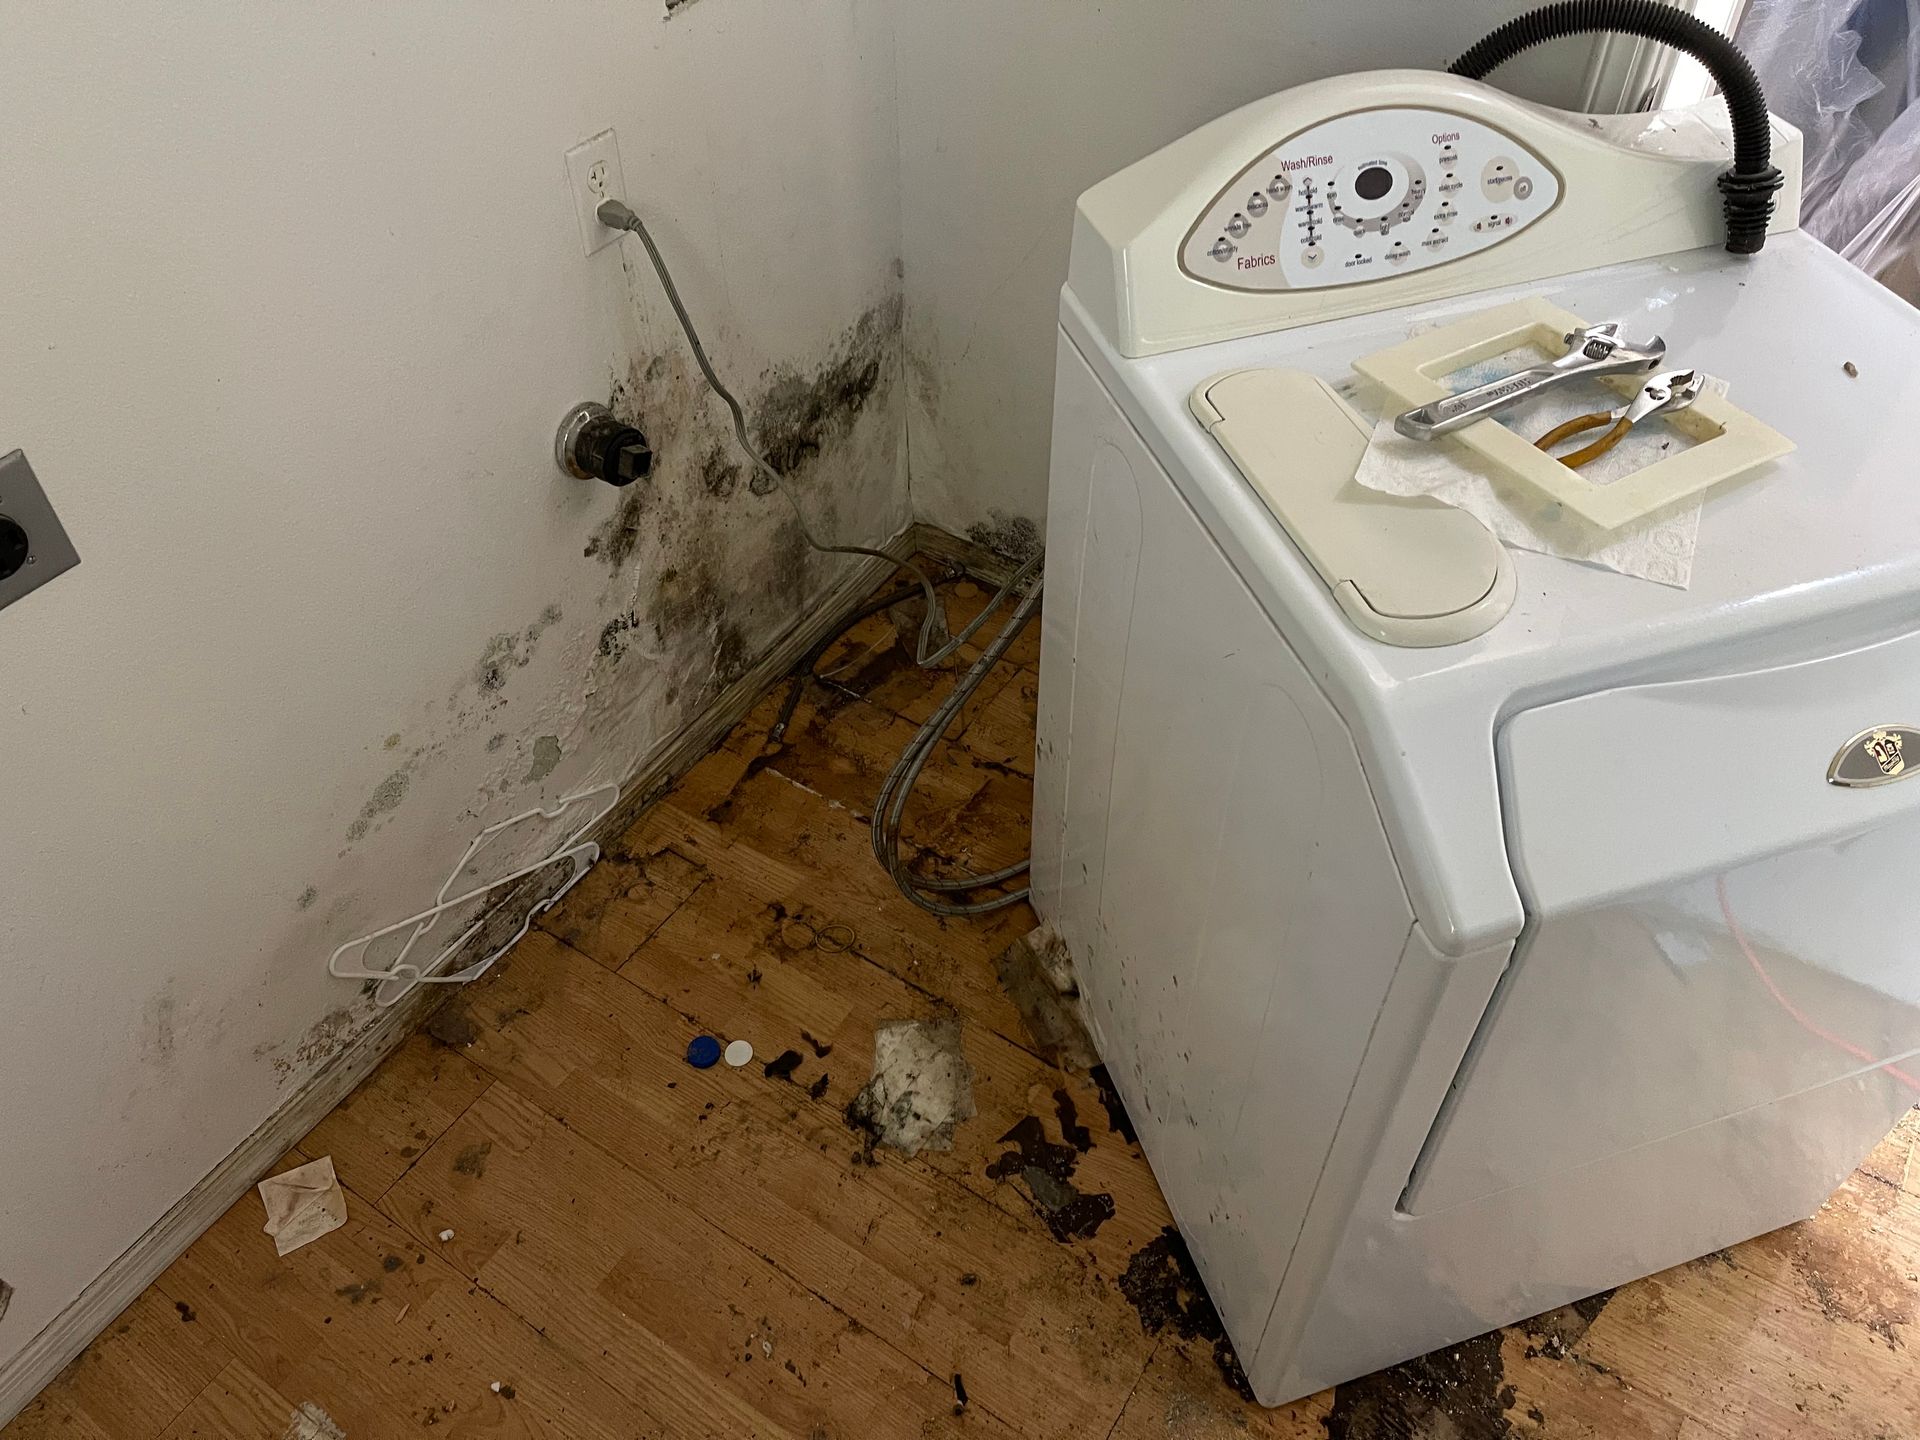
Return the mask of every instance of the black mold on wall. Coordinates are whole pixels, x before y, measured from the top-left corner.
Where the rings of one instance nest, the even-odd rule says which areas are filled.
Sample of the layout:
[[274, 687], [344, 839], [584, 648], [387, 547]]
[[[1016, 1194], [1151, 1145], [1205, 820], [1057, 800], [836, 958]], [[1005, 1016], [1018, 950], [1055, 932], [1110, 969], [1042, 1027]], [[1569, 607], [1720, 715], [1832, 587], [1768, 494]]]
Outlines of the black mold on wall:
[[363, 1031], [374, 1013], [365, 996], [370, 984], [351, 1006], [336, 1007], [309, 1026], [300, 1036], [281, 1044], [265, 1043], [253, 1047], [255, 1058], [269, 1059], [278, 1084], [283, 1087], [302, 1080], [318, 1071], [353, 1042]]
[[848, 433], [892, 366], [890, 360], [899, 332], [898, 304], [870, 309], [842, 339], [837, 353], [813, 375], [804, 377], [789, 369], [775, 370], [753, 416], [753, 428], [767, 460], [783, 478], [796, 472]]
[[548, 605], [538, 619], [521, 632], [504, 632], [494, 636], [474, 668], [475, 683], [483, 692], [494, 693], [504, 689], [512, 672], [529, 664], [543, 633], [564, 618], [558, 605]]
[[614, 617], [606, 622], [601, 631], [597, 647], [598, 656], [617, 661], [625, 653], [633, 631], [641, 622], [638, 613], [628, 612]]
[[[367, 838], [409, 799], [430, 767], [458, 746], [471, 757], [484, 749], [492, 767], [464, 818], [497, 818], [492, 802], [548, 781], [564, 759], [631, 755], [682, 726], [749, 670], [847, 561], [814, 553], [784, 498], [751, 493], [752, 465], [736, 451], [723, 408], [707, 393], [680, 338], [659, 333], [657, 313], [642, 317], [659, 344], [611, 385], [613, 413], [642, 427], [657, 446], [653, 476], [616, 493], [586, 481], [586, 499], [600, 519], [582, 545], [602, 588], [593, 616], [577, 615], [565, 640], [552, 640], [567, 663], [556, 676], [550, 655], [522, 680], [545, 633], [564, 618], [555, 605], [521, 628], [499, 632], [458, 673], [458, 682], [366, 800], [348, 830], [349, 843]], [[727, 370], [727, 345], [716, 346], [716, 360], [738, 387], [753, 424], [820, 536], [874, 540], [876, 501], [892, 523], [905, 517], [897, 482], [900, 438], [893, 408], [900, 369], [900, 305], [891, 295], [853, 320], [812, 366], [770, 368], [756, 377]], [[364, 1029], [371, 1010], [365, 998], [331, 1014], [297, 1038], [264, 1048], [284, 1084], [314, 1071]], [[320, 880], [346, 904], [352, 888]]]
[[987, 521], [976, 522], [968, 528], [967, 538], [1013, 564], [1023, 563], [1039, 550], [1041, 542], [1040, 531], [1035, 521], [1023, 516], [1010, 515], [998, 510], [991, 510]]
[[624, 488], [618, 510], [588, 541], [583, 551], [584, 558], [601, 558], [609, 570], [618, 573], [629, 564], [645, 533], [645, 515], [653, 500], [651, 485], [658, 477], [658, 471], [651, 480], [637, 482]]
[[727, 499], [735, 493], [744, 474], [744, 463], [732, 457], [734, 453], [727, 447], [716, 445], [708, 453], [700, 468], [700, 482], [704, 492], [717, 499]]
[[[743, 477], [754, 494], [763, 495], [774, 487], [737, 452], [719, 405], [680, 359], [657, 355], [615, 383], [609, 404], [615, 414], [656, 436], [661, 447], [653, 476], [623, 490], [616, 512], [594, 532], [583, 550], [617, 576], [632, 562], [652, 528], [663, 549], [671, 550], [678, 529], [698, 515], [726, 519], [732, 506], [710, 507], [701, 501], [734, 501]], [[862, 313], [809, 374], [788, 366], [771, 367], [761, 376], [759, 398], [746, 398], [750, 437], [780, 476], [800, 481], [815, 462], [849, 437], [862, 415], [890, 389], [899, 367], [901, 308], [896, 296]]]
[[170, 1067], [173, 1063], [181, 1019], [179, 1002], [173, 981], [169, 980], [144, 1005], [141, 1027], [141, 1050], [143, 1060], [151, 1066], [162, 1069]]
[[[813, 553], [784, 497], [759, 495], [753, 465], [737, 451], [725, 413], [678, 345], [635, 364], [612, 387], [611, 410], [656, 438], [655, 473], [621, 494], [586, 544], [584, 553], [604, 566], [616, 608], [603, 620], [590, 657], [595, 692], [587, 718], [590, 726], [627, 713], [642, 685], [681, 723], [750, 669], [757, 657], [796, 616], [834, 560]], [[891, 296], [848, 325], [813, 367], [771, 366], [753, 383], [738, 383], [752, 436], [794, 492], [816, 534], [828, 539], [872, 533], [870, 515], [839, 512], [842, 501], [886, 480], [878, 467], [892, 464], [897, 437], [870, 429], [855, 439], [864, 416], [887, 409], [899, 373], [900, 305]]]
[[347, 839], [351, 844], [363, 838], [379, 818], [397, 809], [404, 800], [411, 783], [411, 763], [390, 773], [375, 789], [347, 831]]

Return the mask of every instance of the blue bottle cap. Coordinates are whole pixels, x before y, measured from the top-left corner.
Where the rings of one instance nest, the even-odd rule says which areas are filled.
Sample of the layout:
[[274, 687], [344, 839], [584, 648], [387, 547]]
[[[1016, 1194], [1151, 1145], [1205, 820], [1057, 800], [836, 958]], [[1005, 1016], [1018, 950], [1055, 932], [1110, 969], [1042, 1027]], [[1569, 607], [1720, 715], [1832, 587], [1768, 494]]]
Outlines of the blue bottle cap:
[[690, 1042], [686, 1056], [688, 1063], [697, 1068], [706, 1069], [716, 1064], [721, 1054], [721, 1046], [716, 1038], [706, 1035], [700, 1035]]

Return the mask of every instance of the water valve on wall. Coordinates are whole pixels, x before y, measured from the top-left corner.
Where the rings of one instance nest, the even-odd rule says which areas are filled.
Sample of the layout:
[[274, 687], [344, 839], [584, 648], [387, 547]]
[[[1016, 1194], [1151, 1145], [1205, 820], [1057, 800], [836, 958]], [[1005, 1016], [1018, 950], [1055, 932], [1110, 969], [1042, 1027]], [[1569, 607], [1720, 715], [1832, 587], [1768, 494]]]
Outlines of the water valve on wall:
[[643, 432], [616, 419], [605, 405], [586, 401], [571, 408], [563, 419], [556, 437], [556, 460], [562, 472], [579, 479], [597, 479], [622, 487], [650, 476], [654, 454]]
[[78, 556], [23, 452], [17, 449], [0, 457], [0, 609], [80, 563]]

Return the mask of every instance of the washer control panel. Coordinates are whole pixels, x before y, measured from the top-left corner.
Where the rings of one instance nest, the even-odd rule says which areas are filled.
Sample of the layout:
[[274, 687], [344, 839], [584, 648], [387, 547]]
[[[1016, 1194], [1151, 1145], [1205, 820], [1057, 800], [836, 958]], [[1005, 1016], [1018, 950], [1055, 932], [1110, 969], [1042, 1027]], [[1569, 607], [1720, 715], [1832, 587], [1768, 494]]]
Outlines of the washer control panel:
[[1419, 108], [1387, 108], [1354, 112], [1318, 123], [1282, 141], [1249, 165], [1195, 222], [1181, 246], [1181, 268], [1192, 277], [1227, 288], [1252, 291], [1326, 288], [1361, 283], [1436, 266], [1500, 243], [1548, 213], [1561, 197], [1560, 178], [1542, 159], [1510, 136], [1486, 124], [1441, 111]]

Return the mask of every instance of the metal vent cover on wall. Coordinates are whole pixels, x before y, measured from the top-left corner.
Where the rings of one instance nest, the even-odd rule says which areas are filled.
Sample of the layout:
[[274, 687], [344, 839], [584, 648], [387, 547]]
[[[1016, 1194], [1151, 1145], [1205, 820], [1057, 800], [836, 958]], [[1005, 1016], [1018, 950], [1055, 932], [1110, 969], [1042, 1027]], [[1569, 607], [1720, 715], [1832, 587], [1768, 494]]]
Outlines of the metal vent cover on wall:
[[79, 557], [22, 450], [17, 449], [0, 458], [0, 610], [79, 564]]

